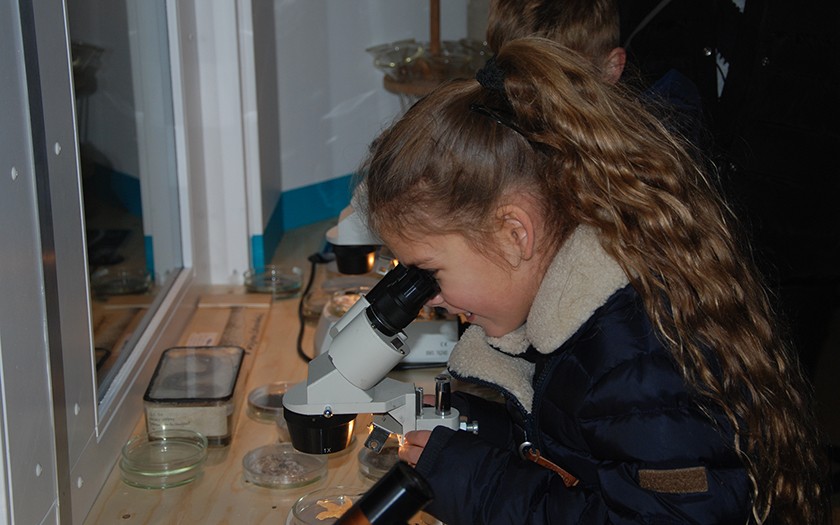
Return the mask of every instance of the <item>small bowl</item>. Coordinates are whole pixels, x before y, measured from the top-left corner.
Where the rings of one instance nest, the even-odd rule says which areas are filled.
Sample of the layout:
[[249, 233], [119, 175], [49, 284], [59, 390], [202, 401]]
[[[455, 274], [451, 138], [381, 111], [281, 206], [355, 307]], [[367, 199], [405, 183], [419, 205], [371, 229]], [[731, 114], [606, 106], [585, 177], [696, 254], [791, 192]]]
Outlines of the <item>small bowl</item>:
[[384, 447], [378, 453], [366, 447], [362, 447], [358, 455], [359, 469], [361, 474], [367, 478], [376, 481], [383, 477], [398, 461], [399, 441], [393, 438], [389, 438]]
[[295, 266], [286, 267], [286, 266], [267, 265], [263, 268], [249, 270], [244, 273], [244, 281], [247, 291], [255, 293], [265, 293], [272, 294], [273, 298], [278, 299], [286, 299], [296, 297], [301, 292], [303, 277], [303, 270]]
[[252, 390], [248, 396], [248, 414], [255, 419], [268, 423], [278, 421], [283, 419], [283, 399], [285, 392], [297, 383], [283, 381], [279, 381], [260, 386]]
[[164, 489], [183, 485], [192, 482], [202, 471], [207, 455], [208, 439], [197, 432], [184, 429], [164, 429], [134, 436], [123, 446], [120, 464], [123, 482], [131, 486], [148, 489]]
[[353, 487], [338, 486], [316, 490], [298, 499], [294, 504], [290, 512], [286, 525], [328, 525], [333, 523], [365, 494], [367, 489], [360, 487]]
[[[306, 319], [312, 321], [317, 321], [322, 315], [327, 304], [333, 302], [333, 296], [336, 292], [356, 294], [356, 297], [353, 302], [358, 298], [358, 292], [367, 291], [375, 286], [380, 280], [369, 276], [341, 276], [325, 280], [321, 285], [319, 289], [315, 289], [307, 293], [303, 299], [303, 314]], [[331, 304], [331, 309], [334, 308]]]
[[127, 295], [144, 294], [152, 287], [152, 278], [148, 271], [144, 269], [107, 269], [103, 271], [97, 272], [91, 277], [91, 287], [95, 295], [101, 297], [120, 295]]
[[242, 463], [245, 480], [259, 486], [274, 489], [288, 489], [301, 487], [313, 483], [326, 475], [327, 469], [327, 459], [321, 456], [307, 454], [296, 451], [289, 443], [282, 443], [263, 446], [251, 451], [244, 456]]
[[341, 318], [361, 297], [369, 291], [368, 287], [360, 286], [334, 292], [328, 301], [325, 306], [325, 312], [331, 317], [335, 319]]
[[313, 290], [304, 295], [302, 302], [302, 313], [305, 320], [312, 322], [318, 321], [326, 304], [331, 297], [331, 295], [321, 290]]

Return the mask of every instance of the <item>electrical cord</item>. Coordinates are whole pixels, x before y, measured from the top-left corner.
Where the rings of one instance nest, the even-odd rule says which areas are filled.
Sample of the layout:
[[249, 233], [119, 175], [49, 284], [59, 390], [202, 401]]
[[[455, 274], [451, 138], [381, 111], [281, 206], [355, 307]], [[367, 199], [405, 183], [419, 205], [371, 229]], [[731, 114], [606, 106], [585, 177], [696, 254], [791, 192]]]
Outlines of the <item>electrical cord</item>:
[[306, 285], [302, 293], [298, 308], [299, 332], [297, 338], [297, 353], [301, 359], [308, 363], [313, 359], [304, 351], [302, 343], [305, 330], [305, 318], [303, 310], [303, 303], [313, 284], [318, 264], [324, 264], [329, 262], [333, 259], [323, 253], [319, 252], [311, 255], [307, 258], [310, 263], [310, 274]]

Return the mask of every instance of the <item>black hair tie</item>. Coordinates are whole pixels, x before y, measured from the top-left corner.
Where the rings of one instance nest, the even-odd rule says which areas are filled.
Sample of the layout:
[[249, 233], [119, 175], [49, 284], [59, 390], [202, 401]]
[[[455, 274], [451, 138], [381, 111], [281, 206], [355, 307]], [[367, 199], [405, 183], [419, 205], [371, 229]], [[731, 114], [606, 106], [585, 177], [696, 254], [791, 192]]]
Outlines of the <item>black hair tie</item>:
[[476, 79], [482, 87], [496, 93], [505, 101], [507, 97], [504, 88], [504, 72], [498, 67], [495, 56], [491, 56], [486, 62], [476, 73]]
[[473, 103], [469, 106], [471, 111], [487, 117], [509, 128], [518, 133], [527, 139], [527, 136], [521, 128], [515, 123], [515, 113], [505, 92], [504, 85], [505, 78], [504, 73], [498, 65], [494, 55], [487, 60], [483, 67], [478, 70], [476, 74], [476, 79], [483, 88], [493, 93], [499, 98], [495, 108], [484, 104]]

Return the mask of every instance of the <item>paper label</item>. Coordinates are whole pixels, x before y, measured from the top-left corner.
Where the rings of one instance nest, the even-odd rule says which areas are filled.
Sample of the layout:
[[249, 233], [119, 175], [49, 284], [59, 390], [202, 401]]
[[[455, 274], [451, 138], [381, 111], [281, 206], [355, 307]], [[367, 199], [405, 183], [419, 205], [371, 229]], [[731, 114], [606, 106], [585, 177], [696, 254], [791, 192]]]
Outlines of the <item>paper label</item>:
[[148, 431], [167, 429], [187, 429], [196, 431], [209, 438], [224, 437], [229, 435], [229, 425], [230, 405], [221, 405], [217, 406], [196, 407], [158, 406], [147, 406], [146, 413]]

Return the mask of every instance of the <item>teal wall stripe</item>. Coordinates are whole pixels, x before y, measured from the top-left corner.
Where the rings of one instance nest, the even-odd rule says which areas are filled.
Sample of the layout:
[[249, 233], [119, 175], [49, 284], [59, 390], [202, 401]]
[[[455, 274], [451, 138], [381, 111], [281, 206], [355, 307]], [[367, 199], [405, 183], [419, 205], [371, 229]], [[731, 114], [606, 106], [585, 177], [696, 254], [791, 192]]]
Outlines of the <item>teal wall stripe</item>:
[[[285, 232], [293, 229], [338, 216], [341, 210], [349, 204], [351, 193], [352, 173], [326, 181], [283, 192], [265, 227], [262, 235], [251, 236], [251, 264], [253, 268], [261, 268], [270, 262]], [[97, 164], [93, 184], [89, 184], [84, 190], [93, 190], [102, 198], [109, 201], [116, 200], [131, 213], [138, 216], [142, 215], [140, 201], [140, 186], [137, 178]], [[151, 236], [146, 236], [144, 240], [147, 269], [154, 275], [154, 262]]]
[[283, 210], [284, 206], [281, 194], [281, 199], [275, 207], [263, 232], [262, 235], [257, 235], [252, 237], [252, 266], [255, 268], [261, 268], [270, 263], [286, 229], [284, 226]]
[[131, 213], [136, 216], [142, 216], [141, 196], [141, 192], [139, 179], [130, 175], [113, 170], [110, 170], [110, 188], [120, 204]]
[[82, 172], [85, 200], [86, 205], [95, 206], [97, 201], [117, 204], [136, 217], [142, 215], [140, 182], [138, 178], [98, 163], [87, 162], [82, 158]]
[[252, 236], [252, 267], [259, 268], [269, 264], [285, 232], [293, 229], [338, 216], [341, 210], [349, 204], [351, 193], [352, 173], [337, 178], [282, 193], [281, 198], [274, 210], [262, 235]]
[[269, 261], [266, 260], [264, 247], [265, 243], [263, 235], [255, 235], [251, 237], [251, 252], [252, 258], [251, 263], [251, 267], [255, 269], [262, 269]]
[[153, 249], [153, 241], [152, 236], [148, 235], [144, 235], [144, 242], [146, 265], [147, 270], [151, 276], [155, 276], [155, 271]]
[[352, 175], [348, 174], [331, 180], [285, 192], [282, 194], [284, 232], [293, 229], [337, 216], [341, 210], [350, 203], [350, 189]]

